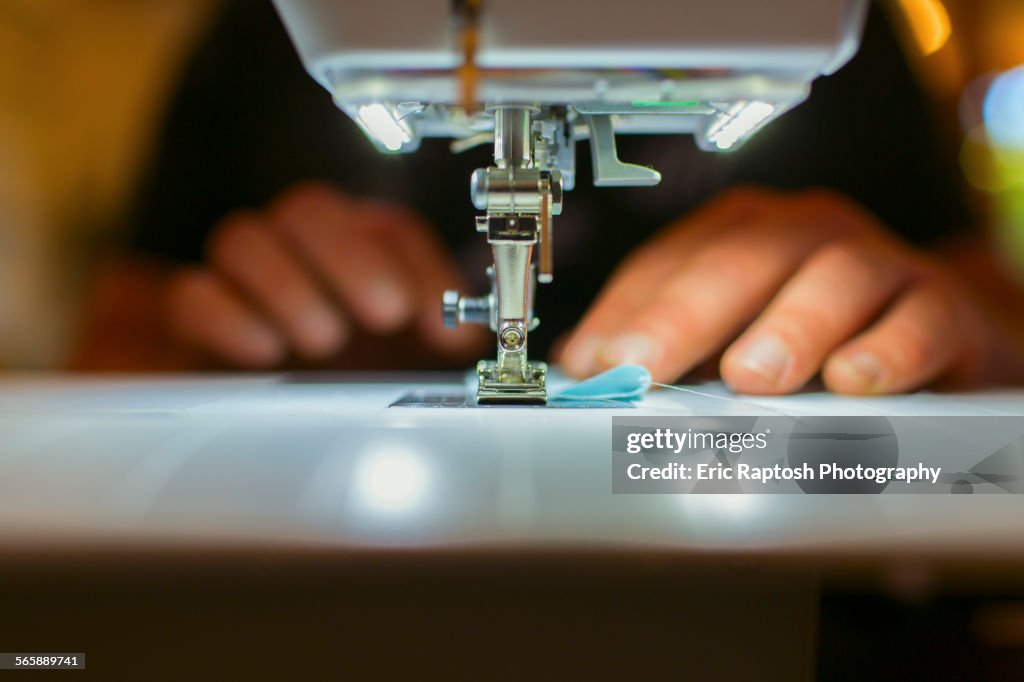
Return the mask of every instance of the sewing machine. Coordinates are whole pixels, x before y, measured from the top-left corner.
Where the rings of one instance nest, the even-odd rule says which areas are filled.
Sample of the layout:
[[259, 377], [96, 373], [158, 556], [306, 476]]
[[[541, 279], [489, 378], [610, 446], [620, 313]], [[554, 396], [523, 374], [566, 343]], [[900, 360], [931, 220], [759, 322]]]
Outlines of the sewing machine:
[[479, 362], [477, 402], [546, 402], [546, 365], [528, 358], [528, 333], [539, 323], [532, 313], [536, 284], [553, 280], [553, 218], [562, 211], [563, 193], [575, 185], [575, 143], [589, 138], [595, 186], [652, 186], [662, 179], [657, 170], [619, 160], [615, 134], [692, 134], [702, 150], [733, 151], [758, 130], [807, 98], [812, 80], [841, 68], [856, 52], [867, 7], [867, 0], [711, 0], [604, 2], [542, 2], [538, 0], [420, 0], [384, 3], [319, 0], [274, 0], [308, 70], [383, 153], [413, 152], [423, 136], [450, 137], [454, 152], [493, 142], [495, 165], [473, 172], [469, 194], [480, 214], [475, 225], [492, 246], [491, 292], [477, 298], [446, 291], [441, 305], [446, 325], [486, 324], [497, 334], [497, 357]]

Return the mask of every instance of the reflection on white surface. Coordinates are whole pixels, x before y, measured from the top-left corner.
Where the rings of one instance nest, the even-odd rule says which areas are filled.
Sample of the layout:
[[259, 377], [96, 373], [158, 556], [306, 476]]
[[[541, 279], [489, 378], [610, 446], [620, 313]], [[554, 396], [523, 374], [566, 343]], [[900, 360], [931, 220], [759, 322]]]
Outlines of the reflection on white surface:
[[757, 495], [740, 494], [692, 494], [688, 496], [675, 496], [677, 500], [683, 502], [688, 512], [738, 519], [749, 517], [757, 508]]
[[[80, 541], [112, 532], [128, 532], [143, 539], [159, 537], [308, 541], [342, 547], [563, 546], [714, 548], [765, 550], [806, 547], [876, 550], [881, 547], [969, 552], [985, 549], [1024, 556], [1024, 495], [910, 495], [846, 496], [793, 494], [745, 495], [732, 486], [717, 494], [615, 495], [611, 493], [610, 440], [612, 415], [762, 416], [845, 415], [1024, 415], [1024, 392], [913, 395], [856, 399], [820, 393], [772, 398], [734, 395], [719, 383], [647, 394], [635, 410], [541, 409], [394, 409], [386, 407], [409, 390], [456, 386], [396, 374], [393, 381], [360, 382], [358, 378], [302, 382], [273, 377], [105, 380], [40, 378], [0, 381], [0, 549], [19, 532], [42, 538], [71, 533]], [[979, 450], [997, 448], [984, 434], [964, 444]]]
[[778, 515], [773, 510], [771, 496], [739, 493], [692, 493], [667, 496], [666, 510], [677, 510], [689, 541], [695, 545], [710, 547], [740, 547], [760, 544], [763, 536], [773, 523], [778, 523]]
[[686, 519], [698, 527], [708, 524], [717, 527], [734, 524], [752, 523], [761, 512], [760, 495], [737, 493], [697, 494], [685, 494], [672, 496], [682, 509]]
[[430, 485], [430, 475], [423, 457], [405, 445], [374, 445], [362, 457], [355, 470], [353, 477], [353, 497], [361, 507], [377, 512], [390, 513], [406, 512], [422, 506]]

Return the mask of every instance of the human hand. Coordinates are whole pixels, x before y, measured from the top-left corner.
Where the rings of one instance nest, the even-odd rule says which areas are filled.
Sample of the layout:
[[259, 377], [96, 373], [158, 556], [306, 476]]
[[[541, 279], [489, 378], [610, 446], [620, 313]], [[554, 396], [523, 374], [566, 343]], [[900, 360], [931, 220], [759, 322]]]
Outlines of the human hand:
[[720, 364], [721, 377], [738, 393], [781, 394], [797, 391], [819, 372], [830, 391], [859, 394], [909, 391], [945, 376], [975, 382], [990, 374], [1004, 344], [997, 326], [951, 271], [895, 238], [872, 216], [849, 199], [821, 189], [787, 194], [752, 187], [730, 191], [674, 224], [638, 250], [621, 265], [563, 348], [560, 360], [568, 373], [581, 377], [624, 362], [647, 365], [657, 382], [672, 382], [725, 348]]
[[413, 214], [391, 205], [352, 198], [320, 183], [305, 183], [285, 192], [263, 211], [236, 211], [218, 223], [208, 242], [206, 264], [179, 272], [168, 286], [167, 317], [175, 338], [232, 364], [250, 368], [270, 368], [292, 357], [319, 362], [343, 351], [361, 332], [379, 337], [412, 333], [418, 346], [450, 359], [478, 351], [479, 331], [468, 327], [455, 331], [443, 329], [439, 305], [443, 290], [461, 284], [456, 268], [428, 227]]

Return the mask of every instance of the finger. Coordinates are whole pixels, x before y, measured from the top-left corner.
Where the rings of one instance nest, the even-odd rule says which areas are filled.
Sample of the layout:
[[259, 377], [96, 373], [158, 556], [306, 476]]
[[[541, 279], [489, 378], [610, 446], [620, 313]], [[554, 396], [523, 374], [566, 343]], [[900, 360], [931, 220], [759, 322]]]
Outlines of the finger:
[[176, 276], [169, 286], [167, 303], [169, 320], [172, 332], [179, 340], [215, 354], [233, 364], [253, 368], [269, 367], [281, 361], [285, 353], [284, 340], [271, 325], [260, 317], [214, 273], [197, 269], [186, 271]]
[[954, 299], [947, 288], [933, 281], [915, 286], [908, 290], [878, 322], [862, 334], [843, 346], [828, 358], [823, 373], [825, 384], [831, 390], [842, 393], [873, 394], [900, 392], [915, 389], [936, 378], [950, 367], [963, 350], [963, 333]]
[[737, 392], [769, 394], [788, 393], [799, 389], [819, 370], [826, 357], [842, 343], [870, 323], [908, 281], [910, 275], [905, 261], [897, 255], [892, 247], [877, 240], [851, 239], [826, 245], [809, 259], [783, 288], [754, 324], [728, 349], [721, 363], [722, 378]]
[[550, 347], [550, 357], [557, 358], [564, 356], [564, 350], [570, 337], [568, 332], [561, 334], [555, 338]]
[[445, 354], [460, 355], [480, 352], [482, 343], [491, 336], [489, 331], [476, 325], [461, 325], [454, 330], [443, 326], [441, 311], [442, 294], [447, 289], [465, 290], [465, 282], [450, 256], [434, 232], [420, 219], [404, 209], [386, 203], [368, 202], [368, 213], [373, 223], [373, 234], [383, 243], [387, 244], [408, 276], [416, 284], [416, 328], [421, 339], [430, 347]]
[[719, 348], [763, 308], [804, 259], [824, 242], [848, 233], [848, 225], [801, 203], [795, 202], [785, 209], [760, 216], [757, 221], [729, 231], [706, 245], [686, 263], [681, 271], [663, 284], [651, 301], [641, 309], [605, 347], [599, 359], [606, 367], [628, 362], [648, 366], [656, 381], [671, 382]]
[[346, 197], [324, 185], [304, 184], [292, 189], [273, 205], [271, 213], [274, 224], [308, 263], [312, 265], [336, 298], [355, 319], [371, 331], [382, 333], [396, 330], [408, 322], [414, 313], [415, 301], [415, 284], [401, 268], [391, 251], [369, 234], [369, 224], [373, 222], [360, 202]]
[[209, 258], [213, 265], [274, 322], [300, 354], [309, 358], [320, 358], [339, 351], [348, 337], [348, 326], [339, 310], [331, 304], [289, 249], [263, 219], [252, 213], [238, 213], [224, 220], [209, 244]]
[[772, 210], [780, 195], [765, 189], [746, 187], [733, 190], [706, 204], [647, 244], [641, 247], [618, 268], [566, 343], [560, 357], [563, 369], [572, 376], [583, 377], [593, 373], [598, 367], [599, 354], [609, 337], [613, 336], [662, 283], [677, 270], [701, 241], [761, 212]]

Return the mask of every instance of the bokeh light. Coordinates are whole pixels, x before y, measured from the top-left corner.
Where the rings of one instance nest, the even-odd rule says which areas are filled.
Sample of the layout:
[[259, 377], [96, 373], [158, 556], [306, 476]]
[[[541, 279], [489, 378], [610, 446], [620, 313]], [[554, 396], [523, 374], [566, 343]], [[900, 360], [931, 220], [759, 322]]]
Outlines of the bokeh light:
[[948, 41], [952, 32], [952, 24], [946, 8], [940, 0], [899, 0], [899, 4], [907, 19], [915, 40], [922, 54], [929, 55], [939, 51]]
[[984, 122], [993, 145], [998, 148], [1024, 150], [1024, 65], [999, 75], [992, 83], [984, 100]]
[[960, 104], [960, 118], [966, 132], [960, 154], [961, 168], [971, 185], [989, 194], [993, 211], [993, 224], [1003, 260], [1024, 280], [1024, 66], [1017, 66], [1006, 71], [981, 77], [965, 89]]

